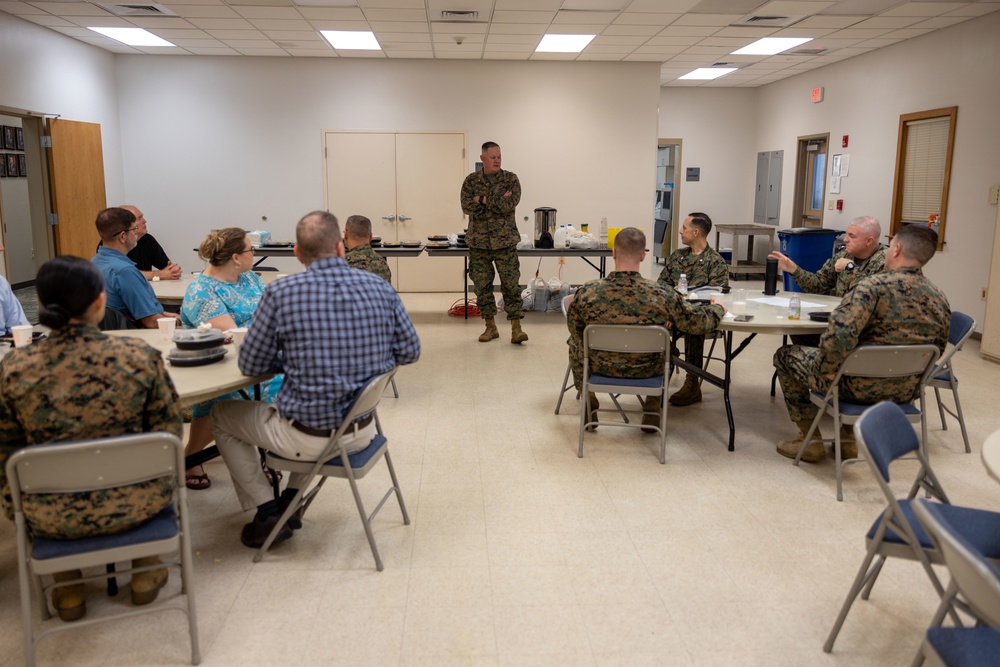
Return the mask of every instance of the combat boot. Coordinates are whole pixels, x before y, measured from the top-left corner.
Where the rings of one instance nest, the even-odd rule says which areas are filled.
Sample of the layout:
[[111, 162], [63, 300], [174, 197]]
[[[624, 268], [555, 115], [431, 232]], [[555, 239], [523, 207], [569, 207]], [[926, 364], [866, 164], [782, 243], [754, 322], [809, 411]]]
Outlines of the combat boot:
[[681, 389], [676, 392], [668, 398], [670, 405], [679, 406], [685, 406], [702, 401], [702, 393], [696, 376], [689, 374], [686, 377], [685, 382]]
[[[78, 620], [86, 614], [85, 584], [79, 583], [63, 587], [52, 589], [52, 603], [55, 608], [60, 619], [66, 622]], [[79, 570], [53, 573], [53, 577], [56, 582], [65, 581], [81, 578], [83, 573]]]
[[858, 448], [852, 426], [841, 425], [840, 432], [841, 448], [842, 460], [858, 458]]
[[[161, 588], [166, 584], [168, 577], [168, 571], [164, 568], [152, 570], [133, 574], [131, 582], [131, 600], [134, 605], [145, 605], [154, 601], [157, 597]], [[160, 559], [156, 556], [133, 559], [133, 567], [141, 567], [160, 564]]]
[[593, 423], [592, 425], [587, 427], [587, 431], [592, 432], [597, 428], [598, 416], [597, 410], [600, 406], [599, 402], [595, 393], [592, 392], [588, 392], [590, 411], [588, 421]]
[[521, 319], [513, 319], [511, 322], [511, 343], [516, 344], [520, 344], [528, 340], [528, 335], [521, 330]]
[[[662, 396], [646, 396], [642, 398], [642, 406], [644, 413], [642, 419], [643, 428], [641, 430], [645, 433], [656, 433], [659, 427], [662, 414]], [[649, 427], [658, 427], [656, 428], [647, 428]]]
[[[798, 435], [795, 439], [782, 441], [777, 445], [777, 452], [783, 456], [793, 459], [796, 457], [806, 435], [812, 424], [812, 420], [802, 420], [795, 423], [799, 429]], [[801, 460], [810, 463], [821, 461], [825, 458], [825, 449], [818, 426], [809, 445], [804, 450]]]
[[496, 326], [495, 318], [491, 317], [484, 318], [486, 327], [485, 331], [479, 336], [479, 342], [487, 342], [499, 338], [499, 333]]

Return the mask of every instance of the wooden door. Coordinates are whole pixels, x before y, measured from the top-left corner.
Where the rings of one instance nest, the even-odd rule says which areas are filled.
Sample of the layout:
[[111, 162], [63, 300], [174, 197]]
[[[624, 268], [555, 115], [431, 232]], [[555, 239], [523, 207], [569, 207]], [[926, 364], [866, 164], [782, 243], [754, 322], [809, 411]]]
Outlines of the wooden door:
[[[418, 240], [425, 243], [429, 235], [459, 233], [463, 226], [459, 197], [460, 187], [465, 176], [464, 133], [446, 133], [328, 132], [325, 136], [326, 158], [326, 206], [343, 222], [352, 214], [364, 215], [372, 221], [373, 233], [386, 241]], [[422, 254], [412, 258], [389, 259], [394, 285], [399, 291], [457, 291], [461, 288], [463, 261], [459, 258], [432, 258]]]
[[[463, 134], [407, 133], [396, 135], [397, 227], [401, 240], [412, 239], [426, 243], [429, 236], [461, 232], [464, 226], [460, 200], [461, 185], [465, 177], [464, 138]], [[461, 258], [431, 257], [423, 253], [415, 258], [401, 258], [398, 263], [398, 290], [412, 292], [444, 292], [461, 290], [464, 264]]]
[[99, 239], [95, 225], [97, 214], [106, 207], [106, 198], [100, 125], [60, 119], [53, 119], [48, 122], [47, 132], [52, 140], [52, 147], [48, 149], [50, 183], [54, 213], [58, 216], [58, 223], [55, 228], [56, 250], [57, 255], [74, 255], [89, 259], [95, 254]]

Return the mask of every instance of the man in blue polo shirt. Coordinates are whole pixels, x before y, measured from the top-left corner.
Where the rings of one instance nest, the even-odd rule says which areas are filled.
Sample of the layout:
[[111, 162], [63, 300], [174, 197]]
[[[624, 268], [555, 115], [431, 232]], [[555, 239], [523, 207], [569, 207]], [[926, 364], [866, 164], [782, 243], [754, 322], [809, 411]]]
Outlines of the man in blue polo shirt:
[[92, 261], [103, 274], [107, 299], [107, 307], [121, 312], [138, 326], [144, 328], [158, 328], [157, 319], [164, 317], [180, 318], [176, 313], [165, 313], [150, 285], [134, 263], [126, 254], [136, 246], [138, 239], [138, 227], [134, 213], [122, 208], [108, 208], [98, 214], [95, 225], [103, 243]]

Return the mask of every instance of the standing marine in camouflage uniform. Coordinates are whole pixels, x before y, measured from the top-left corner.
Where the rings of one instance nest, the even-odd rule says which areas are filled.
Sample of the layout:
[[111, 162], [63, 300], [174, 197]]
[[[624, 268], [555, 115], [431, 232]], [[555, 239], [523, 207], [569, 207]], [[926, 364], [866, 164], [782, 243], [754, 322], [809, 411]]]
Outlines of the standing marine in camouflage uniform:
[[482, 144], [481, 158], [484, 168], [467, 176], [461, 188], [461, 204], [463, 212], [469, 216], [469, 225], [465, 239], [469, 249], [469, 272], [474, 285], [477, 302], [486, 325], [485, 332], [479, 336], [479, 342], [487, 342], [500, 337], [495, 323], [496, 303], [493, 292], [494, 266], [499, 274], [505, 309], [512, 328], [511, 342], [519, 344], [528, 340], [528, 336], [521, 330], [522, 300], [519, 283], [520, 265], [516, 250], [520, 238], [515, 219], [515, 209], [520, 200], [521, 188], [516, 174], [501, 169], [501, 149], [494, 141]]
[[[583, 367], [583, 332], [588, 324], [656, 324], [676, 327], [679, 331], [704, 334], [714, 330], [726, 309], [718, 304], [703, 306], [692, 305], [675, 290], [641, 276], [638, 268], [645, 255], [646, 236], [637, 228], [625, 228], [616, 236], [613, 252], [616, 270], [605, 278], [587, 283], [578, 290], [566, 314], [570, 333], [569, 356], [576, 388], [581, 390]], [[593, 373], [615, 377], [638, 378], [653, 377], [663, 372], [663, 355], [625, 355], [618, 353], [593, 351], [589, 367]], [[643, 400], [644, 424], [658, 426], [661, 398], [650, 396]], [[593, 411], [598, 407], [596, 396], [590, 395], [591, 421], [596, 421]]]
[[[775, 353], [774, 362], [790, 417], [801, 431], [796, 439], [781, 442], [776, 450], [785, 457], [794, 458], [819, 409], [809, 399], [810, 391], [825, 393], [844, 359], [857, 346], [869, 344], [934, 344], [943, 352], [947, 343], [950, 324], [950, 308], [944, 293], [923, 275], [921, 268], [933, 256], [937, 246], [937, 233], [923, 226], [907, 225], [902, 228], [893, 239], [886, 253], [885, 272], [862, 279], [832, 313], [827, 329], [821, 336], [818, 348], [795, 345], [784, 346]], [[839, 393], [845, 400], [872, 405], [882, 400], [905, 402], [913, 399], [919, 383], [919, 377], [898, 378], [843, 378]], [[843, 458], [855, 458], [858, 450], [852, 432], [845, 426], [841, 435]], [[802, 460], [814, 463], [826, 456], [822, 442], [813, 442], [805, 450]], [[822, 439], [817, 429], [816, 437]]]
[[[137, 339], [107, 336], [96, 327], [104, 317], [105, 299], [100, 271], [84, 259], [61, 255], [42, 266], [37, 276], [41, 323], [52, 328], [50, 337], [12, 351], [0, 361], [0, 473], [4, 508], [9, 519], [14, 517], [5, 462], [20, 448], [48, 443], [166, 430], [181, 438], [183, 426], [180, 403], [158, 351]], [[65, 494], [31, 494], [24, 498], [23, 509], [32, 534], [54, 539], [69, 539], [112, 534], [132, 529], [153, 518], [172, 501], [173, 479], [166, 477], [96, 492]], [[63, 620], [75, 620], [85, 614], [84, 583], [54, 589], [53, 603]], [[162, 568], [132, 575], [132, 599], [135, 604], [151, 603], [167, 579], [167, 571]], [[79, 570], [54, 575], [58, 582], [81, 576]], [[158, 557], [136, 559], [135, 566], [158, 564]]]
[[372, 239], [372, 228], [370, 219], [364, 216], [352, 215], [347, 220], [344, 229], [343, 237], [345, 249], [345, 259], [351, 267], [373, 273], [391, 283], [391, 271], [385, 258], [375, 252], [370, 244]]
[[[729, 285], [728, 267], [720, 254], [708, 245], [708, 236], [712, 227], [711, 219], [706, 213], [692, 212], [683, 221], [680, 233], [681, 241], [688, 247], [677, 250], [670, 254], [658, 279], [664, 285], [677, 288], [681, 273], [685, 274], [690, 289], [706, 286], [724, 287]], [[699, 402], [702, 398], [699, 379], [689, 372], [681, 389], [670, 396], [669, 401], [671, 405], [684, 406]], [[685, 354], [687, 362], [699, 366], [703, 365], [704, 335], [685, 334]]]

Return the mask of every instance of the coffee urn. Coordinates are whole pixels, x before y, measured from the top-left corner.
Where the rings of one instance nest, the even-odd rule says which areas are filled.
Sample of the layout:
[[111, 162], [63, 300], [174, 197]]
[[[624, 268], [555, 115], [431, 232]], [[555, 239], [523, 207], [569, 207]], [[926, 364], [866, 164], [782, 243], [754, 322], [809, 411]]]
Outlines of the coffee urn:
[[556, 209], [549, 207], [540, 207], [535, 209], [534, 244], [536, 248], [553, 248], [553, 235], [556, 229]]

